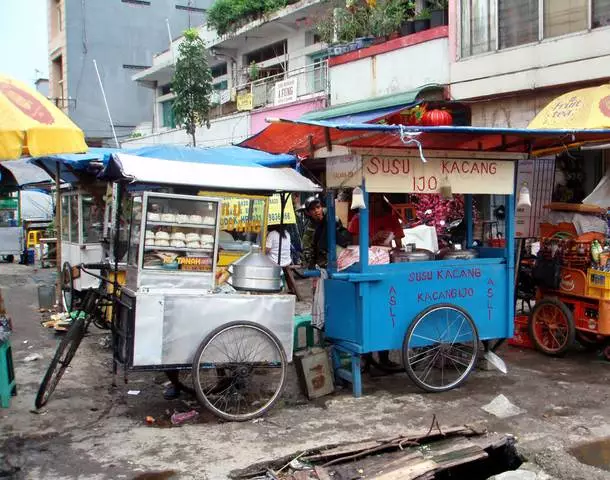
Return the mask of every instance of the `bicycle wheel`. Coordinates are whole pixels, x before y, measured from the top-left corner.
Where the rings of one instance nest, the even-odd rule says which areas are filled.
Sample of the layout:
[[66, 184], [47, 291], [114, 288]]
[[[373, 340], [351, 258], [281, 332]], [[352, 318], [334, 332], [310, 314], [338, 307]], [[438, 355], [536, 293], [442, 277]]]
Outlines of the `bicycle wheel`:
[[275, 335], [266, 328], [256, 323], [245, 321], [241, 322], [230, 322], [215, 329], [204, 339], [194, 355], [192, 371], [193, 384], [198, 400], [218, 417], [231, 421], [246, 421], [261, 415], [271, 408], [280, 396], [286, 380], [287, 361], [282, 345]]
[[74, 299], [74, 280], [71, 266], [69, 262], [64, 262], [62, 269], [62, 281], [61, 285], [63, 305], [65, 311], [70, 312], [72, 311]]
[[60, 379], [69, 365], [85, 334], [86, 327], [86, 323], [84, 319], [77, 319], [72, 325], [59, 344], [52, 360], [39, 387], [35, 401], [35, 406], [38, 409], [45, 405], [54, 391]]
[[431, 392], [442, 392], [455, 388], [465, 380], [475, 366], [478, 353], [479, 341], [477, 329], [470, 315], [460, 307], [449, 304], [441, 304], [430, 307], [419, 314], [411, 324], [405, 336], [403, 344], [403, 363], [409, 377], [419, 388]]

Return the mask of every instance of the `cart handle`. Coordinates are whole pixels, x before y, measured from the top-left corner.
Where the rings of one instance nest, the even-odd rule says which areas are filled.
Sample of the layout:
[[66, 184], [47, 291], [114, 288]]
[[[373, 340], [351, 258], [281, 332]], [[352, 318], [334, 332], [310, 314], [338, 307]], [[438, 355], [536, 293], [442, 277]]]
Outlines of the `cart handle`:
[[316, 269], [307, 269], [302, 272], [303, 277], [310, 278], [316, 278], [320, 277], [320, 270]]

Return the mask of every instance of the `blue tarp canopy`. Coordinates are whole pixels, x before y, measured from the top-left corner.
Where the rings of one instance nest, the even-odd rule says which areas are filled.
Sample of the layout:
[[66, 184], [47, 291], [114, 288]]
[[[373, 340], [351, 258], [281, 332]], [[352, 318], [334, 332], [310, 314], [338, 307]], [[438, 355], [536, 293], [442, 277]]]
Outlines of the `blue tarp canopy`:
[[288, 154], [282, 154], [276, 155], [253, 149], [234, 146], [203, 148], [168, 145], [159, 145], [134, 149], [96, 148], [90, 148], [87, 154], [73, 154], [57, 155], [28, 159], [32, 163], [38, 165], [54, 177], [57, 163], [60, 167], [60, 178], [67, 183], [73, 183], [78, 182], [78, 174], [90, 174], [94, 175], [107, 165], [111, 155], [118, 153], [123, 153], [144, 158], [154, 158], [164, 160], [212, 164], [256, 167], [261, 166], [273, 167], [282, 166], [293, 166], [296, 162], [296, 157]]
[[32, 185], [38, 185], [52, 183], [52, 179], [47, 174], [44, 170], [30, 163], [25, 159], [17, 159], [0, 162], [0, 187], [7, 188], [23, 188]]
[[92, 163], [107, 165], [110, 155], [123, 151], [115, 148], [89, 148], [88, 152], [84, 154], [65, 154], [31, 158], [27, 161], [42, 168], [53, 178], [55, 177], [57, 164], [60, 168], [60, 177], [63, 182], [72, 183], [78, 182], [78, 175], [87, 173], [96, 174], [90, 168]]
[[266, 166], [270, 167], [279, 166], [293, 166], [296, 162], [296, 157], [288, 154], [280, 154], [276, 155], [252, 149], [235, 146], [227, 146], [204, 148], [175, 146], [173, 145], [159, 145], [157, 146], [149, 146], [136, 149], [124, 149], [122, 153], [150, 158], [212, 164], [244, 166]]

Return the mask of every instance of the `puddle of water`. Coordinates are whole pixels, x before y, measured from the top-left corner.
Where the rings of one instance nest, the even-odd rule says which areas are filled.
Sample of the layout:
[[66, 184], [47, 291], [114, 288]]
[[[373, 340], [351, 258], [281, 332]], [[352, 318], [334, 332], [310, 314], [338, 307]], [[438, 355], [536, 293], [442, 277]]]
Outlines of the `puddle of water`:
[[570, 449], [570, 453], [576, 457], [580, 462], [586, 464], [608, 471], [610, 471], [610, 437], [589, 443], [582, 444]]

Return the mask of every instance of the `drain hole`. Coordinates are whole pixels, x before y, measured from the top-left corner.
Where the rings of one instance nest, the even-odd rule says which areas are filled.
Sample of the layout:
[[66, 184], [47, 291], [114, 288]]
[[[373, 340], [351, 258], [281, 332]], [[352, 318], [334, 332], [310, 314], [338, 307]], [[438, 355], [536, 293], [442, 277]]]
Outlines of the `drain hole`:
[[457, 479], [480, 480], [486, 480], [491, 476], [511, 470], [516, 470], [523, 463], [523, 459], [516, 451], [514, 439], [509, 439], [506, 443], [498, 448], [490, 447], [485, 450], [488, 454], [487, 458], [477, 460], [450, 468], [442, 471], [435, 474], [434, 480], [453, 480]]

